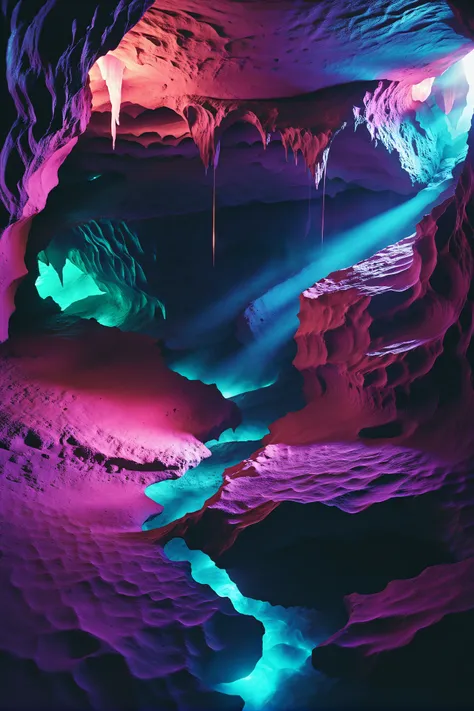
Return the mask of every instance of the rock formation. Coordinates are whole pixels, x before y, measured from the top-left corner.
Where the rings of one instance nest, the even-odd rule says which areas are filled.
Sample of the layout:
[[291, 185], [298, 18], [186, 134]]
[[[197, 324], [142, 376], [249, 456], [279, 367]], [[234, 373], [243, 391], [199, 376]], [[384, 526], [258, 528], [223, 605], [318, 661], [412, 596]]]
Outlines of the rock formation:
[[473, 279], [474, 275], [474, 28], [471, 3], [459, 1], [220, 0], [211, 6], [199, 0], [86, 0], [77, 4], [53, 0], [4, 0], [2, 7], [2, 143], [0, 149], [0, 580], [0, 709], [81, 710], [184, 709], [438, 708], [471, 707], [474, 585]]

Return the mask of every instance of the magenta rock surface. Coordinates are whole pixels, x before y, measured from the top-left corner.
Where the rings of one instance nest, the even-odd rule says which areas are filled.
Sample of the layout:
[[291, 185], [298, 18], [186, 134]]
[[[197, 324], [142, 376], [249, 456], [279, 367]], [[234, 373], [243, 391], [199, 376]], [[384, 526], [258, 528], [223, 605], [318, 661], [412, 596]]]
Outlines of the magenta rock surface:
[[[134, 524], [145, 509], [139, 505], [139, 492], [144, 487], [124, 481], [116, 485], [95, 479], [97, 472], [91, 465], [81, 471], [59, 459], [59, 477], [63, 488], [74, 489], [80, 506], [56, 499], [59, 482], [42, 478], [42, 469], [25, 448], [15, 464], [11, 462], [5, 473], [7, 489], [2, 486], [2, 515], [7, 529], [2, 538], [3, 555], [0, 564], [2, 584], [2, 630], [0, 634], [4, 699], [17, 702], [22, 708], [102, 708], [129, 709], [149, 699], [163, 708], [183, 707], [188, 708], [242, 708], [238, 700], [221, 699], [202, 687], [194, 667], [207, 657], [212, 658], [217, 643], [220, 655], [236, 654], [235, 639], [213, 640], [207, 629], [210, 621], [235, 614], [231, 607], [190, 580], [183, 567], [169, 562], [159, 547], [132, 533], [116, 517], [121, 510], [131, 513], [136, 499]], [[242, 618], [248, 638], [255, 636], [258, 650], [258, 627]], [[242, 662], [243, 668], [259, 656], [247, 645]], [[110, 520], [107, 526], [93, 518], [97, 509]], [[55, 464], [55, 456], [47, 454], [49, 467]], [[92, 481], [92, 488], [84, 487], [84, 481]]]
[[[83, 333], [10, 341], [2, 346], [2, 412], [0, 441], [2, 541], [0, 562], [2, 622], [0, 640], [5, 708], [16, 702], [23, 708], [132, 708], [150, 699], [166, 708], [241, 708], [239, 699], [220, 698], [201, 683], [220, 655], [220, 667], [249, 672], [261, 652], [261, 626], [252, 618], [239, 618], [242, 641], [229, 636], [227, 618], [236, 614], [232, 607], [189, 579], [183, 566], [170, 563], [154, 540], [138, 532], [144, 519], [160, 509], [143, 495], [145, 484], [181, 473], [182, 469], [210, 454], [200, 440], [227, 428], [236, 412], [214, 388], [187, 381], [164, 367], [157, 347], [147, 339], [88, 325]], [[129, 369], [130, 360], [141, 363], [139, 370]], [[224, 672], [218, 672], [218, 681], [229, 681]]]
[[471, 708], [473, 695], [474, 573], [474, 134], [468, 130], [474, 107], [473, 3], [456, 0], [319, 0], [220, 0], [212, 4], [203, 0], [2, 0], [0, 11], [2, 137], [0, 151], [0, 711], [123, 711], [225, 709], [268, 711], [362, 708]]
[[[239, 416], [236, 406], [222, 397], [215, 387], [189, 381], [179, 375], [168, 370], [155, 343], [150, 338], [108, 329], [88, 323], [82, 334], [68, 334], [12, 339], [2, 347], [1, 369], [2, 411], [12, 422], [20, 422], [49, 444], [56, 446], [69, 437], [76, 441], [78, 451], [100, 453], [106, 459], [121, 461], [151, 470], [195, 465], [211, 453], [202, 443], [239, 424]], [[204, 411], [200, 405], [203, 399], [207, 403]]]
[[[346, 647], [363, 649], [366, 656], [372, 656], [410, 643], [418, 631], [439, 621], [446, 615], [469, 611], [473, 605], [473, 558], [448, 566], [439, 566], [428, 568], [416, 578], [404, 581], [392, 581], [383, 592], [365, 596], [354, 594], [347, 597], [349, 623], [338, 633], [321, 645], [321, 649], [334, 643]], [[369, 631], [371, 622], [375, 619], [383, 619], [387, 622], [379, 636], [376, 631]], [[367, 637], [363, 631], [364, 625], [367, 625]]]
[[[456, 706], [463, 706], [462, 695], [469, 687], [469, 667], [465, 658], [472, 622], [474, 570], [474, 559], [470, 558], [447, 566], [442, 565], [427, 568], [417, 578], [391, 581], [382, 592], [371, 595], [352, 594], [345, 599], [350, 619], [346, 626], [313, 651], [313, 664], [330, 675], [372, 678], [380, 689], [406, 684], [416, 686], [429, 678], [431, 686], [439, 696], [432, 699], [432, 708], [444, 707], [447, 697]], [[435, 631], [443, 635], [446, 647], [434, 654], [432, 637]], [[456, 680], [456, 688], [449, 688], [452, 680]]]

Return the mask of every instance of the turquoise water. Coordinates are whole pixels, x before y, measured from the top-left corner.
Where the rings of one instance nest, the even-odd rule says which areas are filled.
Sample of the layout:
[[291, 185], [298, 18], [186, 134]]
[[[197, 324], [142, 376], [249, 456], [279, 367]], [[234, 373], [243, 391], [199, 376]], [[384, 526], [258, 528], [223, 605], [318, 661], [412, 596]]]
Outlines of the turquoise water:
[[236, 585], [230, 578], [225, 570], [221, 569], [203, 552], [196, 550], [190, 550], [182, 539], [175, 538], [164, 546], [164, 551], [171, 561], [190, 562], [192, 578], [202, 585], [209, 585], [218, 596], [228, 598], [238, 613], [255, 617], [264, 627], [262, 656], [251, 673], [246, 677], [233, 682], [215, 685], [215, 690], [227, 694], [241, 696], [245, 702], [245, 711], [256, 711], [263, 708], [271, 708], [273, 699], [278, 689], [287, 681], [296, 675], [300, 676], [302, 682], [304, 676], [311, 675], [314, 684], [319, 674], [311, 667], [310, 659], [312, 650], [326, 635], [321, 630], [321, 622], [316, 612], [302, 608], [284, 608], [243, 596]]
[[[215, 690], [227, 694], [240, 696], [245, 702], [245, 711], [293, 709], [298, 693], [304, 707], [306, 699], [314, 694], [320, 676], [311, 665], [311, 651], [330, 635], [317, 612], [301, 608], [285, 608], [245, 597], [225, 571], [219, 568], [207, 555], [197, 550], [189, 550], [182, 539], [173, 539], [163, 548], [170, 560], [190, 563], [192, 577], [198, 583], [210, 586], [217, 596], [229, 598], [237, 613], [254, 616], [265, 628], [262, 655], [251, 674], [234, 682], [215, 685]], [[422, 191], [403, 206], [365, 224], [363, 232], [359, 227], [328, 248], [317, 267], [322, 271], [316, 275], [314, 264], [287, 280], [263, 297], [265, 311], [274, 314], [261, 337], [238, 353], [239, 364], [231, 363], [231, 376], [218, 383], [233, 394], [254, 388], [263, 396], [270, 388], [265, 376], [253, 365], [262, 362], [264, 369], [272, 359], [274, 350], [291, 337], [297, 327], [298, 294], [334, 268], [355, 263], [372, 244], [374, 252], [382, 246], [379, 241], [399, 221], [409, 235], [416, 220], [438, 200], [446, 185]], [[213, 455], [179, 478], [150, 485], [144, 493], [165, 508], [162, 513], [145, 522], [144, 529], [159, 528], [201, 508], [219, 489], [225, 469], [243, 461], [261, 446], [261, 439], [268, 431], [266, 424], [279, 416], [264, 410], [252, 422], [244, 411], [244, 423], [234, 432], [230, 430], [224, 433], [218, 442], [207, 443]], [[234, 380], [241, 370], [247, 374], [240, 381]], [[258, 389], [259, 380], [263, 387]]]
[[149, 530], [160, 528], [181, 518], [187, 514], [200, 510], [203, 506], [218, 490], [222, 482], [224, 469], [239, 463], [260, 447], [260, 441], [231, 441], [221, 444], [216, 444], [211, 449], [212, 455], [200, 463], [196, 468], [190, 469], [178, 479], [170, 479], [150, 485], [145, 490], [145, 494], [151, 499], [165, 508], [161, 513], [147, 520], [143, 525], [143, 530]]
[[[191, 576], [198, 583], [210, 586], [218, 596], [228, 598], [238, 613], [255, 617], [264, 627], [262, 655], [251, 673], [245, 677], [230, 683], [217, 684], [213, 689], [225, 694], [242, 696], [246, 711], [258, 711], [264, 708], [272, 708], [272, 700], [281, 699], [277, 691], [297, 677], [299, 689], [304, 679], [310, 678], [311, 690], [318, 676], [311, 664], [311, 651], [321, 639], [328, 636], [322, 632], [322, 625], [317, 612], [300, 608], [285, 608], [246, 597], [239, 590], [226, 571], [221, 569], [203, 552], [189, 549], [182, 539], [174, 538], [163, 549], [170, 560], [191, 563]], [[267, 401], [256, 403], [255, 394], [248, 394], [238, 399], [244, 421], [235, 431], [227, 430], [219, 440], [206, 443], [212, 454], [195, 468], [188, 470], [181, 478], [155, 483], [145, 490], [146, 495], [164, 507], [162, 512], [144, 523], [144, 530], [157, 529], [201, 508], [219, 490], [225, 469], [241, 462], [262, 446], [261, 438], [269, 432], [264, 421], [270, 419], [270, 413], [302, 406], [298, 394], [284, 404], [275, 402], [275, 396], [269, 390], [265, 393]], [[276, 398], [281, 400], [286, 388], [280, 386]]]

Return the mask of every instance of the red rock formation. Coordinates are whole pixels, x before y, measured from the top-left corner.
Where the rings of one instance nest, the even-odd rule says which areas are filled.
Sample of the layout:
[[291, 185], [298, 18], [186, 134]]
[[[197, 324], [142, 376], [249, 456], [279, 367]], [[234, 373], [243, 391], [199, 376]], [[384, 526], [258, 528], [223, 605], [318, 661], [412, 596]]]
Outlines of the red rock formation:
[[[473, 168], [474, 152], [471, 140], [470, 152], [454, 196], [421, 221], [414, 236], [349, 269], [329, 276], [301, 295], [300, 326], [296, 335], [298, 350], [294, 364], [303, 373], [306, 407], [277, 421], [270, 428], [265, 447], [248, 460], [226, 472], [223, 486], [199, 515], [224, 531], [218, 539], [207, 544], [211, 550], [220, 551], [231, 544], [240, 529], [267, 516], [281, 501], [309, 502], [320, 501], [354, 512], [391, 497], [417, 495], [447, 486], [466, 488], [471, 477], [474, 436], [468, 425], [474, 397], [471, 378], [473, 311], [471, 282], [474, 274], [472, 219]], [[193, 517], [179, 525], [181, 530], [193, 522]]]
[[[392, 4], [390, 21], [385, 21], [385, 2], [370, 3], [370, 18], [366, 0], [359, 0], [357, 10], [322, 1], [309, 8], [306, 2], [280, 2], [276, 13], [269, 5], [228, 2], [224, 8], [203, 8], [199, 2], [174, 2], [165, 9], [150, 0], [122, 0], [118, 4], [105, 0], [98, 4], [89, 3], [79, 13], [71, 4], [67, 11], [52, 0], [39, 12], [22, 0], [10, 1], [4, 8], [4, 37], [11, 35], [6, 70], [8, 98], [7, 132], [0, 159], [1, 196], [11, 222], [22, 221], [43, 208], [50, 190], [57, 183], [57, 170], [78, 135], [84, 131], [90, 117], [88, 75], [96, 59], [111, 50], [125, 67], [122, 103], [150, 109], [166, 106], [186, 118], [206, 166], [213, 162], [221, 124], [230, 111], [256, 125], [263, 138], [270, 130], [282, 130], [284, 142], [303, 154], [313, 174], [331, 134], [341, 126], [346, 112], [333, 100], [327, 112], [316, 121], [297, 119], [302, 106], [285, 100], [275, 122], [275, 102], [259, 107], [247, 103], [275, 97], [291, 97], [358, 80], [367, 83], [380, 77], [417, 83], [429, 76], [437, 76], [467, 50], [444, 21], [446, 9], [423, 2], [419, 12], [425, 19], [426, 36], [432, 42], [416, 43], [416, 51], [423, 56], [423, 66], [407, 67], [403, 52], [385, 52], [385, 29], [393, 46], [405, 48], [407, 33], [418, 28], [419, 15], [407, 13], [403, 3]], [[22, 240], [6, 234], [0, 255], [0, 339], [5, 340], [15, 287], [24, 274]], [[90, 75], [95, 110], [108, 110], [110, 96], [97, 66]], [[350, 53], [352, 62], [339, 64], [342, 48]], [[55, 32], [55, 26], [70, 27], [70, 34], [60, 35]], [[346, 103], [352, 90], [340, 92]], [[41, 188], [38, 184], [37, 173], [42, 172]]]
[[[210, 453], [203, 442], [238, 424], [237, 410], [215, 389], [168, 371], [153, 340], [87, 324], [83, 330], [14, 337], [0, 348], [0, 423], [1, 511], [4, 528], [0, 561], [2, 696], [22, 708], [37, 704], [49, 709], [80, 708], [241, 708], [241, 701], [212, 693], [206, 688], [223, 679], [218, 672], [240, 658], [237, 676], [247, 675], [261, 652], [261, 627], [239, 616], [244, 631], [236, 649], [235, 616], [230, 604], [192, 581], [183, 566], [168, 562], [157, 542], [181, 532], [217, 554], [230, 545], [243, 528], [259, 522], [283, 501], [324, 503], [354, 514], [385, 500], [432, 493], [444, 515], [441, 534], [459, 563], [429, 568], [411, 581], [394, 581], [372, 596], [352, 595], [349, 623], [315, 652], [314, 664], [336, 676], [345, 675], [347, 663], [362, 675], [370, 662], [409, 647], [428, 629], [472, 610], [473, 491], [472, 374], [473, 350], [473, 145], [455, 195], [422, 221], [415, 235], [346, 270], [331, 275], [302, 294], [295, 366], [303, 375], [306, 406], [274, 423], [262, 449], [225, 473], [224, 485], [202, 510], [158, 532], [141, 533], [142, 522], [160, 509], [143, 494], [146, 484], [181, 472]], [[331, 1], [223, 2], [211, 6], [199, 0], [170, 0], [165, 7], [150, 0], [93, 0], [81, 3], [3, 1], [3, 35], [9, 38], [4, 85], [6, 129], [0, 160], [0, 188], [6, 224], [0, 243], [0, 341], [7, 339], [16, 286], [25, 273], [23, 257], [31, 223], [57, 182], [59, 167], [88, 125], [91, 139], [109, 134], [110, 94], [95, 62], [109, 51], [123, 70], [121, 142], [172, 145], [192, 136], [205, 166], [216, 165], [221, 138], [232, 123], [244, 121], [255, 127], [264, 145], [277, 130], [285, 147], [302, 156], [313, 176], [332, 138], [356, 107], [376, 139], [415, 110], [410, 86], [442, 73], [471, 46], [455, 30], [472, 28], [468, 4], [455, 1], [457, 23], [444, 2]], [[448, 115], [458, 96], [440, 92], [437, 100]], [[403, 164], [415, 178], [423, 160]], [[117, 95], [111, 122], [117, 124]], [[42, 244], [51, 238], [45, 225]]]

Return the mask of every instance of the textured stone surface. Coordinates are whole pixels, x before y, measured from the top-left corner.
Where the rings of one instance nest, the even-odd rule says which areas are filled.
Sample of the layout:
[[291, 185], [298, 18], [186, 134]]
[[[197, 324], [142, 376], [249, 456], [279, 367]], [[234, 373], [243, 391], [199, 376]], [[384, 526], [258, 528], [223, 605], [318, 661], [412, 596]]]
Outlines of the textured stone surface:
[[[231, 566], [255, 609], [261, 599], [286, 605], [292, 639], [301, 636], [294, 607], [304, 604], [321, 627], [304, 648], [284, 642], [276, 652], [281, 673], [264, 692], [267, 709], [384, 706], [414, 707], [472, 702], [474, 503], [473, 379], [473, 145], [463, 169], [464, 144], [456, 132], [471, 84], [456, 62], [472, 48], [472, 7], [461, 1], [252, 2], [225, 0], [212, 6], [199, 0], [48, 1], [4, 0], [1, 8], [3, 132], [0, 159], [0, 342], [11, 338], [0, 347], [0, 680], [2, 709], [242, 709], [242, 699], [214, 691], [223, 682], [254, 683], [253, 670], [262, 655], [262, 625], [192, 579], [189, 566], [168, 560], [161, 545], [177, 535]], [[37, 293], [38, 260], [57, 275], [56, 291], [64, 290], [66, 260], [103, 288], [79, 297], [63, 310]], [[174, 502], [172, 481], [190, 469], [183, 496], [189, 494], [194, 470], [223, 432], [231, 456], [210, 461], [211, 482], [201, 472], [203, 497]], [[160, 521], [161, 506], [144, 495], [146, 486], [166, 479], [171, 510], [192, 512], [158, 530], [141, 531], [144, 521]], [[282, 567], [292, 556], [318, 579], [316, 594], [302, 590], [304, 575], [290, 586], [291, 566], [275, 575], [280, 549]], [[216, 237], [216, 206], [227, 214], [217, 221], [218, 269], [210, 263], [210, 236]], [[219, 462], [232, 462], [258, 448], [249, 458], [227, 469], [221, 486]], [[337, 627], [342, 628], [315, 649], [311, 667], [310, 649]], [[169, 370], [164, 360], [179, 368], [194, 381]], [[349, 620], [339, 619], [345, 594]], [[301, 311], [293, 347], [298, 297]], [[208, 561], [218, 580], [230, 581]]]
[[[130, 709], [158, 703], [161, 708], [242, 708], [238, 700], [210, 693], [200, 682], [207, 665], [212, 665], [216, 654], [240, 664], [239, 673], [258, 659], [262, 633], [254, 619], [238, 618], [245, 635], [240, 648], [234, 634], [216, 635], [221, 619], [235, 614], [230, 606], [191, 581], [183, 565], [169, 563], [159, 546], [126, 531], [122, 523], [114, 526], [114, 507], [123, 508], [129, 515], [133, 504], [133, 487], [122, 482], [122, 497], [113, 495], [114, 483], [94, 484], [96, 500], [91, 500], [86, 483], [96, 476], [94, 469], [78, 477], [73, 464], [64, 466], [62, 487], [82, 503], [69, 507], [57, 498], [57, 482], [33, 480], [28, 475], [28, 452], [22, 454], [23, 463], [6, 471], [10, 492], [2, 486], [2, 516], [6, 530], [2, 536], [2, 557], [0, 564], [2, 587], [2, 629], [0, 635], [2, 654], [2, 708], [27, 708]], [[39, 475], [34, 456], [30, 458], [30, 467]], [[101, 497], [108, 498], [112, 511], [101, 501]], [[98, 507], [101, 520], [93, 520]], [[27, 495], [33, 487], [36, 495]]]
[[[454, 703], [470, 686], [468, 655], [468, 636], [472, 630], [473, 614], [474, 559], [470, 558], [450, 565], [429, 567], [414, 579], [392, 581], [381, 592], [370, 595], [353, 594], [345, 598], [350, 619], [344, 628], [313, 651], [313, 665], [331, 675], [351, 677], [370, 676], [380, 686], [393, 686], [400, 683], [400, 677], [413, 686], [429, 683], [433, 689], [442, 689]], [[436, 633], [444, 636], [445, 643], [435, 651], [432, 644]]]
[[1, 349], [0, 471], [2, 535], [0, 563], [2, 624], [0, 634], [2, 694], [1, 708], [78, 709], [130, 709], [158, 703], [161, 708], [241, 708], [239, 700], [210, 693], [210, 684], [230, 680], [249, 671], [261, 655], [262, 626], [252, 618], [237, 618], [231, 605], [192, 582], [183, 565], [169, 562], [159, 544], [139, 532], [143, 520], [160, 509], [143, 495], [149, 482], [176, 475], [210, 453], [200, 440], [227, 427], [236, 412], [214, 389], [167, 371], [156, 345], [150, 340], [90, 325], [79, 331], [7, 342]]
[[[145, 0], [123, 0], [119, 2], [83, 3], [79, 13], [75, 5], [65, 5], [54, 0], [29, 3], [24, 0], [6, 0], [2, 6], [2, 35], [7, 51], [1, 65], [3, 109], [2, 147], [0, 154], [0, 196], [5, 209], [0, 224], [2, 230], [11, 223], [0, 239], [0, 341], [7, 339], [9, 318], [14, 308], [13, 301], [17, 283], [26, 273], [23, 261], [30, 217], [43, 209], [50, 191], [57, 183], [58, 169], [75, 144], [78, 135], [84, 131], [90, 115], [91, 99], [87, 82], [88, 72], [98, 57], [114, 47], [125, 33], [140, 17], [150, 3]], [[64, 33], [57, 33], [58, 24], [64, 29]]]
[[[365, 85], [375, 79], [405, 80], [410, 95], [411, 84], [440, 73], [467, 51], [467, 41], [454, 30], [463, 28], [463, 20], [456, 22], [445, 2], [418, 3], [413, 12], [401, 3], [391, 4], [388, 20], [384, 1], [368, 4], [363, 0], [352, 9], [320, 3], [315, 4], [280, 2], [272, 9], [264, 4], [228, 3], [228, 8], [204, 8], [192, 0], [164, 9], [148, 0], [124, 0], [114, 7], [108, 2], [83, 4], [80, 11], [70, 6], [67, 10], [54, 1], [27, 6], [25, 2], [6, 2], [3, 11], [4, 38], [10, 37], [5, 69], [7, 101], [5, 141], [1, 152], [2, 198], [11, 222], [21, 221], [2, 237], [0, 282], [1, 298], [0, 338], [5, 341], [17, 283], [25, 274], [23, 258], [30, 217], [43, 209], [50, 191], [56, 185], [58, 169], [89, 121], [91, 94], [86, 79], [96, 59], [112, 50], [125, 68], [121, 100], [135, 120], [146, 109], [168, 108], [174, 111], [174, 119], [133, 128], [132, 134], [157, 133], [162, 137], [183, 136], [184, 120], [206, 166], [212, 161], [223, 131], [239, 120], [255, 125], [265, 146], [269, 134], [279, 129], [285, 147], [301, 153], [311, 172], [320, 178], [322, 154], [332, 135], [349, 119], [353, 105], [360, 105]], [[331, 90], [324, 98], [305, 107], [298, 102], [260, 102], [262, 98], [291, 97], [347, 83], [349, 87]], [[90, 75], [94, 110], [109, 108], [109, 92], [97, 66]], [[407, 35], [415, 63], [405, 66]], [[55, 22], [71, 30], [61, 35], [54, 32]], [[391, 37], [388, 51], [384, 32]], [[78, 66], [78, 72], [69, 72], [69, 66]], [[425, 154], [437, 152], [432, 144]]]
[[[262, 519], [283, 499], [297, 502], [324, 501], [352, 513], [390, 497], [416, 495], [448, 485], [465, 488], [472, 474], [472, 432], [468, 426], [473, 396], [471, 377], [472, 296], [470, 286], [473, 272], [471, 211], [472, 181], [472, 148], [454, 198], [450, 199], [422, 221], [415, 236], [346, 271], [331, 275], [301, 296], [300, 326], [295, 338], [299, 348], [294, 363], [304, 376], [307, 406], [272, 424], [265, 448], [226, 472], [223, 485], [203, 515], [227, 520], [231, 527]], [[216, 546], [225, 546], [221, 538]]]
[[37, 337], [13, 339], [2, 347], [1, 370], [2, 411], [12, 422], [20, 422], [47, 444], [58, 445], [69, 438], [76, 442], [77, 452], [100, 454], [106, 460], [135, 464], [149, 470], [194, 465], [210, 453], [202, 443], [240, 422], [236, 406], [224, 400], [215, 387], [190, 382], [167, 369], [156, 343], [146, 337], [122, 333], [93, 324], [88, 324], [81, 330]]
[[[187, 95], [235, 99], [290, 97], [314, 91], [327, 86], [358, 80], [366, 81], [380, 78], [397, 79], [412, 75], [415, 83], [425, 77], [425, 67], [431, 63], [442, 66], [452, 52], [459, 50], [459, 39], [449, 24], [451, 12], [444, 2], [391, 3], [388, 13], [385, 1], [358, 0], [349, 6], [325, 1], [313, 3], [281, 1], [269, 4], [224, 1], [215, 7], [204, 6], [199, 0], [174, 0], [165, 8], [157, 1], [120, 44], [116, 54], [126, 65], [130, 88], [129, 95], [126, 80], [124, 100], [139, 104], [138, 92], [146, 87], [148, 106], [164, 95], [181, 97]], [[407, 68], [406, 54], [407, 50], [417, 57], [416, 67]]]

